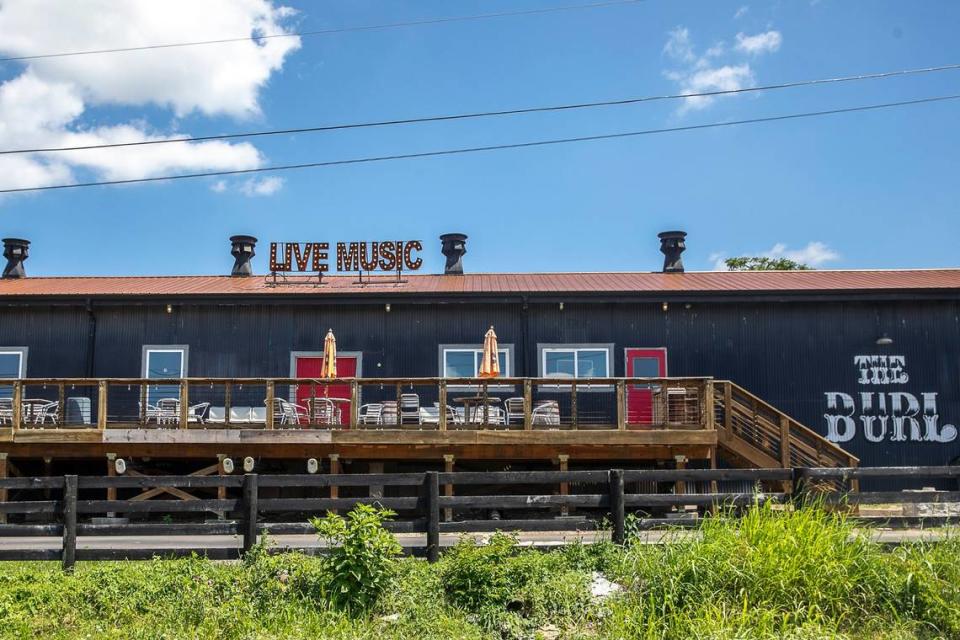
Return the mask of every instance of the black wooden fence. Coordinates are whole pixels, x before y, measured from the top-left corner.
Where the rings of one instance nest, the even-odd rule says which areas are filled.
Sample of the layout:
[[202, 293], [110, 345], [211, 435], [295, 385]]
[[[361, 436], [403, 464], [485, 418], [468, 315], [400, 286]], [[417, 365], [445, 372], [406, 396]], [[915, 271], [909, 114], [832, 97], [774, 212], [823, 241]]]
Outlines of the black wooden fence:
[[[359, 503], [376, 504], [409, 515], [386, 526], [395, 533], [426, 533], [425, 543], [413, 552], [434, 561], [439, 557], [441, 533], [592, 530], [600, 526], [599, 514], [608, 519], [614, 543], [624, 543], [627, 513], [695, 506], [702, 509], [735, 508], [770, 501], [797, 501], [813, 496], [825, 503], [848, 506], [897, 503], [960, 503], [960, 467], [900, 467], [892, 468], [847, 468], [549, 471], [293, 475], [191, 476], [36, 477], [0, 479], [0, 490], [50, 493], [44, 500], [10, 500], [0, 502], [0, 514], [60, 520], [42, 524], [0, 524], [0, 537], [63, 538], [58, 548], [0, 548], [0, 560], [60, 560], [67, 569], [78, 560], [148, 559], [155, 556], [174, 557], [196, 553], [217, 559], [236, 559], [254, 546], [260, 534], [306, 534], [315, 532], [310, 522], [269, 522], [272, 516], [285, 513], [323, 513], [330, 510], [347, 511]], [[131, 548], [77, 548], [77, 536], [131, 536], [149, 538], [173, 536], [239, 536], [237, 547]], [[216, 489], [235, 498], [173, 500], [81, 499], [80, 494], [106, 490], [113, 496], [121, 489]], [[263, 497], [260, 490], [325, 488], [362, 487], [406, 487], [411, 496], [401, 497]], [[594, 518], [557, 518], [441, 520], [442, 510], [544, 511], [561, 509], [582, 509]], [[593, 493], [461, 495], [441, 495], [440, 486], [483, 488], [556, 485], [568, 487], [572, 483]], [[113, 514], [146, 516], [212, 513], [237, 515], [233, 521], [88, 523], [80, 518]], [[950, 483], [951, 490], [925, 491], [858, 491], [861, 479], [893, 481], [933, 480]], [[627, 492], [627, 486], [662, 488], [667, 483], [667, 492]], [[648, 527], [672, 521], [655, 518], [639, 522]], [[739, 491], [720, 491], [720, 485], [741, 487]], [[706, 492], [690, 493], [698, 487], [706, 487]]]

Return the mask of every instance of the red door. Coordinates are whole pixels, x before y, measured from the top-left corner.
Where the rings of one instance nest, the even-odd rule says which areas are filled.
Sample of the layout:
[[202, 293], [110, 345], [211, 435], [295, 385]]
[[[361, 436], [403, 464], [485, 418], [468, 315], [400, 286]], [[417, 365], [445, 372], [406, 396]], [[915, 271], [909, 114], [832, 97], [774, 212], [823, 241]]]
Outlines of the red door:
[[[626, 348], [626, 377], [667, 377], [667, 353], [666, 348]], [[650, 384], [628, 385], [626, 394], [627, 410], [627, 423], [635, 425], [646, 425], [653, 424], [655, 416], [653, 414], [654, 405], [653, 401], [654, 385]]]
[[[322, 367], [323, 357], [319, 356], [297, 356], [295, 364], [295, 378], [319, 378]], [[351, 406], [349, 401], [351, 393], [350, 385], [342, 384], [340, 385], [329, 385], [326, 397], [343, 399], [349, 402], [336, 403], [341, 412], [341, 424], [349, 424]], [[357, 356], [337, 356], [337, 376], [343, 378], [355, 377], [357, 372]], [[296, 389], [296, 403], [305, 407], [314, 392], [311, 385], [301, 384]], [[323, 387], [318, 386], [316, 392], [319, 397], [324, 395]]]

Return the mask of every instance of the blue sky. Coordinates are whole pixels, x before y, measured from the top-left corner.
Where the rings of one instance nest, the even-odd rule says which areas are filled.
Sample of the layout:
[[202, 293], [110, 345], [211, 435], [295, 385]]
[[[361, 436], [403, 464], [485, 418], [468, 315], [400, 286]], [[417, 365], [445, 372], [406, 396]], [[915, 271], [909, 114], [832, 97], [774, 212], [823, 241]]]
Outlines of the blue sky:
[[[210, 179], [44, 192], [0, 199], [0, 235], [26, 237], [35, 243], [26, 269], [33, 275], [228, 273], [228, 235], [255, 234], [263, 243], [255, 267], [266, 270], [268, 241], [424, 239], [426, 271], [442, 270], [438, 234], [454, 230], [470, 235], [465, 266], [470, 271], [657, 270], [662, 262], [655, 233], [676, 227], [688, 231], [687, 269], [710, 270], [721, 256], [772, 253], [809, 258], [824, 268], [957, 267], [959, 101], [847, 115], [552, 147], [288, 172], [275, 177]], [[156, 51], [72, 58], [62, 67], [1, 63], [0, 81], [8, 85], [6, 112], [0, 84], [0, 140], [5, 148], [94, 131], [104, 140], [126, 135], [208, 134], [510, 108], [675, 93], [721, 81], [743, 86], [960, 63], [960, 4], [951, 1], [905, 2], [649, 0], [634, 5], [310, 37], [273, 49], [265, 70], [247, 63], [224, 67], [236, 50], [216, 45], [189, 52]], [[3, 186], [27, 186], [34, 177], [50, 183], [210, 168], [309, 162], [716, 122], [960, 93], [960, 70], [922, 76], [758, 93], [693, 104], [676, 101], [571, 112], [258, 139], [242, 147], [200, 148], [188, 158], [125, 157], [120, 149], [96, 162], [61, 165], [41, 157], [38, 165], [0, 171]], [[5, 56], [109, 46], [236, 35], [239, 27], [205, 20], [189, 2], [159, 3], [169, 15], [105, 15], [116, 5], [97, 0], [86, 11], [54, 21], [37, 9], [14, 15], [20, 2], [3, 3], [0, 16], [0, 50]], [[278, 28], [312, 30], [554, 6], [573, 3], [535, 0], [340, 0], [323, 2], [246, 0], [230, 6], [271, 7]], [[38, 109], [11, 89], [28, 74], [38, 79], [37, 96], [57, 85], [64, 114], [44, 116], [39, 139], [17, 130]], [[64, 43], [49, 22], [75, 26], [83, 19], [102, 29], [72, 29], [90, 39]], [[146, 20], [157, 30], [146, 35], [132, 20]]]

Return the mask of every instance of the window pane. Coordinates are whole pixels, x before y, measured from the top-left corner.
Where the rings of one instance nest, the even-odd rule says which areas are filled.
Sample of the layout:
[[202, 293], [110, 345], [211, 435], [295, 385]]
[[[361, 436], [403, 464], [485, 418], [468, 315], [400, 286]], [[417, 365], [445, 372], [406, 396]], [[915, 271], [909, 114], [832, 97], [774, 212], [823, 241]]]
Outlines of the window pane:
[[504, 350], [498, 350], [498, 357], [500, 369], [501, 376], [509, 377], [511, 373], [507, 368], [507, 352]]
[[464, 378], [475, 377], [477, 356], [474, 351], [458, 351], [448, 350], [444, 352], [444, 376], [452, 378]]
[[183, 353], [179, 351], [149, 351], [147, 355], [148, 360], [147, 373], [147, 377], [152, 378], [180, 378], [182, 374], [182, 363]]
[[8, 379], [9, 378], [18, 378], [20, 373], [20, 363], [21, 353], [7, 353], [0, 353], [0, 378]]
[[660, 367], [660, 362], [659, 358], [644, 356], [631, 357], [631, 367], [632, 377], [659, 377]]
[[575, 374], [574, 351], [547, 351], [545, 354], [545, 368], [544, 375], [547, 376], [573, 378]]
[[577, 376], [581, 378], [590, 377], [607, 377], [607, 352], [604, 350], [578, 350]]

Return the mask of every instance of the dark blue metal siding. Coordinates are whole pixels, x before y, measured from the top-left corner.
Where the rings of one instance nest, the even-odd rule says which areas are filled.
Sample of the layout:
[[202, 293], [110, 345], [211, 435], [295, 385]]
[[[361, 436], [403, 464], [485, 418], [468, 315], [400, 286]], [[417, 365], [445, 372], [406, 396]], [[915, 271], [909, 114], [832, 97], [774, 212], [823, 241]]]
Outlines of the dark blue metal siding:
[[[520, 301], [493, 303], [392, 303], [389, 314], [382, 305], [285, 304], [281, 301], [255, 305], [179, 304], [168, 314], [164, 305], [97, 306], [95, 377], [139, 377], [142, 344], [189, 344], [191, 376], [256, 377], [289, 375], [290, 351], [321, 351], [326, 330], [333, 328], [341, 351], [362, 351], [364, 377], [413, 377], [438, 375], [438, 345], [445, 343], [480, 343], [487, 327], [494, 324], [501, 342], [515, 344], [515, 374], [537, 375], [537, 343], [615, 343], [614, 374], [623, 376], [625, 347], [668, 347], [669, 375], [729, 378], [821, 433], [826, 433], [826, 392], [843, 392], [856, 398], [860, 391], [906, 391], [919, 398], [923, 392], [937, 392], [939, 423], [960, 424], [960, 306], [954, 301], [904, 301], [866, 302], [856, 300], [833, 302], [699, 302], [689, 307], [673, 301], [665, 312], [659, 303], [566, 302], [561, 312], [558, 303], [530, 302], [526, 311]], [[84, 308], [36, 306], [0, 309], [0, 346], [30, 346], [28, 373], [31, 377], [83, 377], [86, 373], [88, 318]], [[844, 445], [867, 465], [944, 464], [960, 455], [960, 437], [949, 443], [866, 441], [858, 421], [856, 438]], [[855, 355], [904, 355], [910, 380], [906, 385], [858, 385]], [[875, 341], [884, 332], [895, 341], [890, 346], [877, 346]]]

